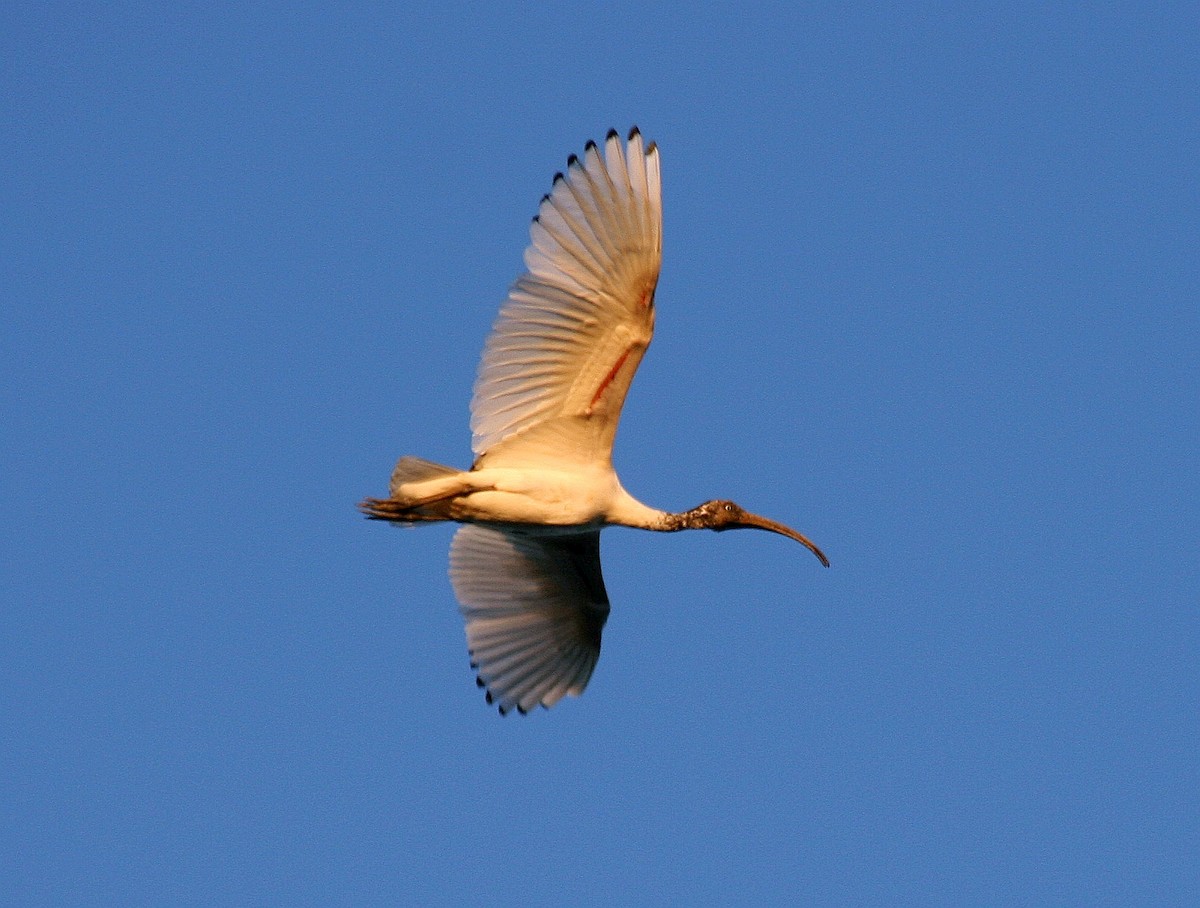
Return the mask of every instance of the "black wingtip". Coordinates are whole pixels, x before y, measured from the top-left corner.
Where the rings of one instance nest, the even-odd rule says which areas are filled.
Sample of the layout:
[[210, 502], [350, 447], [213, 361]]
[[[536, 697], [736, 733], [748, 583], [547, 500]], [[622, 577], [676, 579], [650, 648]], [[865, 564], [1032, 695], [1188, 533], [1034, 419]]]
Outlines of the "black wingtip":
[[593, 151], [597, 149], [597, 143], [593, 140], [588, 140], [585, 144], [585, 152]]
[[556, 172], [552, 181], [552, 184], [555, 185], [561, 181], [565, 179], [563, 172]]
[[640, 136], [641, 134], [639, 128], [635, 125], [630, 129], [627, 137], [628, 141], [632, 141], [635, 136]]
[[578, 156], [573, 153], [568, 156], [567, 163], [568, 168], [577, 166], [579, 162]]
[[607, 142], [615, 138], [619, 138], [619, 133], [614, 129], [610, 129], [605, 136]]

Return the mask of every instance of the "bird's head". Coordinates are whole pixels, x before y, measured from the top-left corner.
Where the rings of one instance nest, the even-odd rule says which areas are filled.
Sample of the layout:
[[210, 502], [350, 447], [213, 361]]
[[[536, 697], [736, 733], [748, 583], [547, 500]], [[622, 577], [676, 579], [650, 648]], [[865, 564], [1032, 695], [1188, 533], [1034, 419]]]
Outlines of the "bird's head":
[[699, 505], [684, 514], [684, 526], [691, 528], [704, 528], [719, 531], [750, 528], [764, 530], [786, 536], [804, 545], [828, 568], [830, 562], [817, 546], [802, 534], [783, 524], [746, 511], [734, 502], [726, 500], [712, 500]]

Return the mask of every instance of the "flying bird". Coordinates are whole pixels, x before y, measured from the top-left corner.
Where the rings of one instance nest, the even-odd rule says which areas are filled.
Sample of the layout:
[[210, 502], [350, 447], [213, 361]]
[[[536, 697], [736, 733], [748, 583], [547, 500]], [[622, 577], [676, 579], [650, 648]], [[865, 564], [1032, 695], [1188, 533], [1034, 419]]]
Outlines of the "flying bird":
[[571, 154], [533, 218], [523, 273], [511, 287], [484, 350], [471, 404], [474, 462], [467, 472], [406, 455], [395, 465], [388, 499], [366, 498], [359, 506], [369, 518], [410, 525], [438, 521], [460, 522], [450, 550], [450, 577], [465, 620], [468, 646], [478, 685], [502, 713], [552, 706], [565, 695], [581, 695], [595, 668], [610, 607], [601, 571], [600, 531], [614, 525], [657, 531], [759, 529], [787, 536], [809, 548], [826, 567], [830, 562], [814, 543], [788, 526], [748, 512], [729, 500], [711, 500], [685, 512], [671, 513], [642, 504], [623, 489], [611, 463], [611, 453], [621, 409], [636, 370], [652, 338], [661, 255], [662, 212], [659, 151], [633, 127], [625, 143], [611, 130], [602, 148], [589, 141], [581, 158]]

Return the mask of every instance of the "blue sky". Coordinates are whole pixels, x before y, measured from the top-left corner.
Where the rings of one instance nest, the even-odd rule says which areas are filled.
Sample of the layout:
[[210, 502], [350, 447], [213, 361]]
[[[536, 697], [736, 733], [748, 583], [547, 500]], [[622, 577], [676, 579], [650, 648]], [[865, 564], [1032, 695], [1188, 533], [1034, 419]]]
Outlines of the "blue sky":
[[[663, 6], [573, 3], [554, 7], [455, 5], [408, 13], [383, 4], [288, 7], [20, 4], [0, 35], [4, 143], [0, 147], [0, 501], [3, 507], [0, 778], [6, 860], [0, 902], [28, 905], [636, 904], [1191, 903], [1200, 891], [1196, 739], [1198, 630], [1198, 76], [1194, 5], [836, 5]], [[635, 122], [662, 148], [666, 244], [655, 338], [627, 404], [615, 458], [626, 489], [672, 511], [723, 496], [803, 530], [832, 558], [827, 572], [804, 549], [767, 534], [604, 534], [604, 569], [613, 607], [599, 667], [585, 696], [526, 718], [497, 716], [474, 687], [446, 569], [449, 528], [400, 531], [361, 520], [354, 502], [381, 492], [399, 454], [468, 464], [467, 405], [479, 351], [506, 288], [519, 272], [529, 219], [569, 152]]]

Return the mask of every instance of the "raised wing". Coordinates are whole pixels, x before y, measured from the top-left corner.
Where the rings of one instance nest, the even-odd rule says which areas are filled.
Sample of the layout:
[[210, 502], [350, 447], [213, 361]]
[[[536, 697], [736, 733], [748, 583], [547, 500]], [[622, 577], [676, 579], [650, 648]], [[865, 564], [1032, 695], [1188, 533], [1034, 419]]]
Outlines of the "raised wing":
[[551, 193], [544, 197], [531, 228], [531, 243], [524, 254], [527, 270], [511, 288], [484, 351], [472, 402], [473, 449], [477, 455], [488, 454], [489, 464], [520, 460], [518, 436], [535, 426], [561, 417], [579, 456], [608, 458], [626, 392], [654, 330], [654, 297], [661, 261], [661, 187], [658, 150], [652, 142], [647, 148], [635, 126], [624, 146], [615, 131], [608, 134], [602, 155], [594, 141], [587, 144], [583, 157], [570, 156], [566, 173], [556, 175]]
[[487, 689], [488, 703], [496, 702], [502, 715], [515, 707], [523, 713], [539, 705], [548, 708], [567, 694], [578, 695], [584, 691], [599, 656], [602, 630], [610, 609], [599, 566], [599, 531], [558, 536], [534, 536], [477, 525], [465, 525], [456, 532], [450, 554], [450, 575], [466, 624], [466, 633], [473, 666], [478, 670], [477, 684]]

